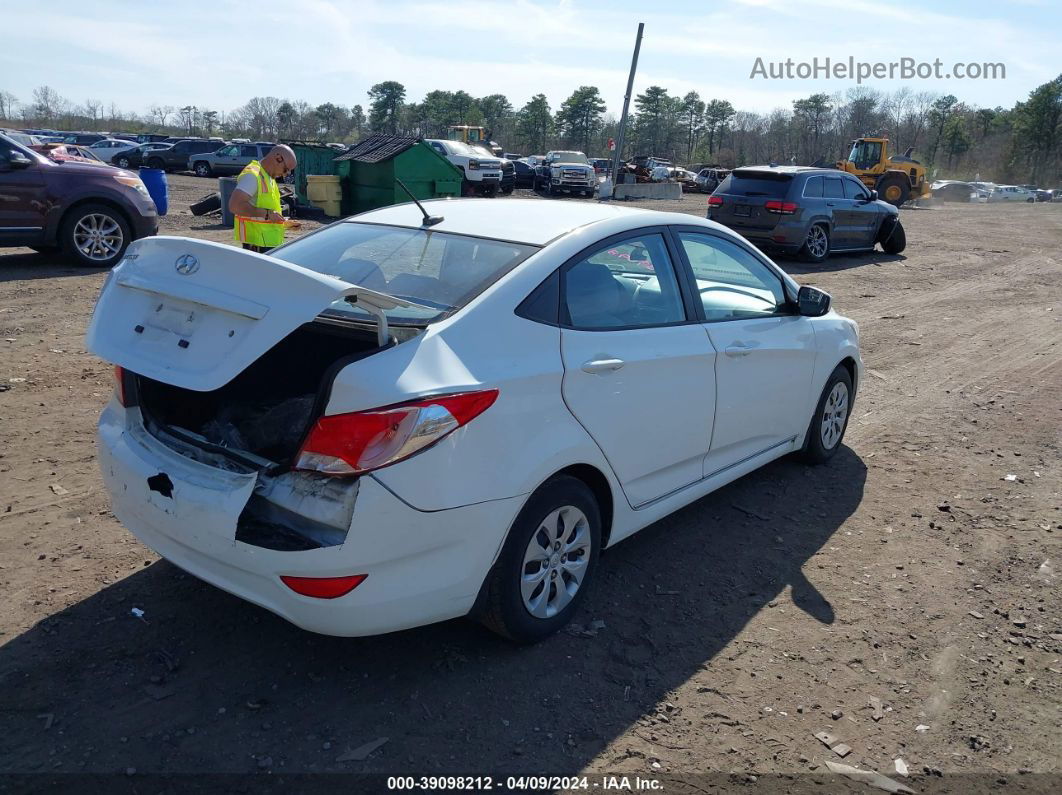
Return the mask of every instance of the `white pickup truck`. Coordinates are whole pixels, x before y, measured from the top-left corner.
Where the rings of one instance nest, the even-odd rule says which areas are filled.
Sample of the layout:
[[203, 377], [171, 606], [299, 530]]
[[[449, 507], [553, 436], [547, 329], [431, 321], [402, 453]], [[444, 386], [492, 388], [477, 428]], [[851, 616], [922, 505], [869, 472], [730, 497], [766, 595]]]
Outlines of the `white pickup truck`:
[[587, 196], [592, 196], [597, 186], [596, 172], [584, 153], [575, 151], [550, 151], [546, 156], [541, 166], [537, 168], [538, 177], [536, 187], [540, 187], [550, 194], [562, 192], [578, 193]]
[[464, 177], [463, 184], [463, 193], [475, 192], [485, 196], [496, 196], [502, 179], [502, 159], [488, 156], [486, 151], [471, 146], [463, 142], [443, 139], [426, 139], [424, 141], [463, 172]]

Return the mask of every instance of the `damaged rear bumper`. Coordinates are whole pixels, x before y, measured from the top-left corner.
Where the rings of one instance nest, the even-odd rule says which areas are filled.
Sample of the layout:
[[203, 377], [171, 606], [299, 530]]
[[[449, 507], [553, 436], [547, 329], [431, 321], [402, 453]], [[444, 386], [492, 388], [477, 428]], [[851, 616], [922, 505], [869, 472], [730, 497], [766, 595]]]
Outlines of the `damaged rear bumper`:
[[[104, 481], [111, 495], [114, 514], [138, 539], [180, 568], [224, 590], [270, 610], [304, 629], [330, 635], [353, 636], [379, 634], [467, 615], [524, 499], [520, 496], [447, 510], [424, 512], [412, 508], [371, 476], [362, 477], [357, 484], [349, 530], [340, 544], [287, 552], [242, 542], [237, 535], [240, 516], [255, 493], [260, 475], [256, 472], [229, 471], [198, 462], [169, 448], [142, 428], [137, 410], [126, 410], [113, 401], [102, 414], [99, 426], [99, 454]], [[281, 582], [280, 576], [335, 577], [367, 573], [365, 582], [338, 599], [317, 599], [296, 594]]]

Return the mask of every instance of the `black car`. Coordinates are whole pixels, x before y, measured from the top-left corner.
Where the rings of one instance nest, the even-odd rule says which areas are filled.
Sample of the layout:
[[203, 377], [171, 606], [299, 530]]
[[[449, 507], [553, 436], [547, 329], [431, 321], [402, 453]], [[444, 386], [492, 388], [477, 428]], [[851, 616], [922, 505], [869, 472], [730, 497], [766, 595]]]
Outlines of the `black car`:
[[63, 138], [63, 143], [82, 145], [87, 146], [107, 138], [107, 135], [96, 133], [69, 133]]
[[146, 160], [153, 154], [168, 148], [172, 145], [156, 143], [142, 143], [135, 147], [118, 152], [110, 158], [111, 164], [127, 169], [132, 168], [137, 168], [145, 164]]
[[499, 185], [500, 192], [505, 195], [511, 194], [516, 186], [515, 173], [515, 167], [513, 161], [506, 159], [502, 159], [501, 164], [502, 175]]
[[536, 168], [523, 159], [513, 161], [515, 185], [518, 188], [530, 188], [534, 187], [536, 175]]
[[881, 199], [853, 176], [832, 168], [756, 166], [739, 168], [726, 177], [708, 199], [708, 218], [731, 228], [758, 246], [798, 255], [808, 262], [822, 262], [832, 252], [870, 250], [879, 243], [887, 254], [897, 254], [905, 249], [906, 239], [897, 208]]
[[189, 159], [192, 155], [213, 152], [224, 146], [224, 142], [204, 139], [186, 139], [176, 142], [170, 148], [149, 152], [146, 156], [146, 165], [152, 168], [160, 168], [168, 171], [188, 171]]

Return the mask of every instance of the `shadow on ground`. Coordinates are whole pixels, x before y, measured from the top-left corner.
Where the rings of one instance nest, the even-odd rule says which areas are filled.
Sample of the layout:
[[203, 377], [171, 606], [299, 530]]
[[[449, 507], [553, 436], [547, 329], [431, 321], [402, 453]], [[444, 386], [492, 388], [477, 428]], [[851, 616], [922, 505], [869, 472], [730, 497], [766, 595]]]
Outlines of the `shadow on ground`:
[[71, 258], [59, 252], [41, 254], [28, 249], [19, 249], [12, 253], [5, 253], [0, 248], [0, 282], [54, 278], [85, 276], [105, 271], [105, 268], [85, 267], [70, 265]]
[[[606, 623], [593, 638], [567, 631], [534, 647], [513, 647], [471, 622], [459, 621], [375, 638], [341, 639], [313, 635], [180, 572], [166, 562], [151, 565], [48, 618], [0, 647], [0, 773], [120, 773], [131, 767], [143, 774], [231, 772], [410, 772], [574, 774], [696, 673], [710, 683], [705, 667], [718, 655], [742, 653], [729, 644], [753, 616], [791, 585], [793, 602], [820, 622], [833, 623], [834, 608], [803, 575], [802, 568], [856, 509], [862, 498], [867, 469], [851, 449], [843, 448], [829, 465], [812, 469], [792, 460], [778, 461], [648, 528], [604, 554], [599, 580], [575, 621]], [[383, 736], [389, 741], [365, 762], [336, 763], [337, 755]], [[145, 610], [144, 621], [130, 616], [133, 606]]]

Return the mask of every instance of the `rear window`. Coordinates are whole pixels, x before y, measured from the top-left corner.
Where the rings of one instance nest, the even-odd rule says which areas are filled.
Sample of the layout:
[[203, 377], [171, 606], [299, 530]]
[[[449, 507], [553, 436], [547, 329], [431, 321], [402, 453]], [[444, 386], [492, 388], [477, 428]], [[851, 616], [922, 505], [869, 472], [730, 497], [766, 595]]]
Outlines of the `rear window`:
[[[333, 225], [277, 249], [271, 255], [314, 271], [333, 276], [349, 283], [408, 300], [425, 306], [391, 309], [386, 315], [394, 322], [420, 324], [437, 320], [459, 309], [538, 249], [534, 246], [426, 230], [349, 222]], [[329, 311], [357, 319], [369, 319], [367, 312], [340, 300]]]
[[824, 197], [829, 198], [844, 198], [843, 186], [841, 178], [837, 177], [826, 177], [824, 180]]
[[787, 174], [774, 174], [767, 172], [743, 172], [739, 170], [731, 173], [720, 185], [717, 189], [717, 193], [751, 197], [784, 198], [788, 192], [792, 178]]

